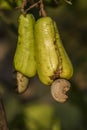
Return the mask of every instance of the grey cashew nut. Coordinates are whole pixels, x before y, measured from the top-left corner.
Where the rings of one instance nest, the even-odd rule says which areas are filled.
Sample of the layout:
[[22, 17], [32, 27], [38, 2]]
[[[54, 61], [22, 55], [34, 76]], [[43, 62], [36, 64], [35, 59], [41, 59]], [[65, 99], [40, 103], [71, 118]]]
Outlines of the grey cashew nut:
[[69, 90], [71, 85], [69, 81], [65, 79], [58, 79], [54, 81], [51, 86], [51, 93], [54, 99], [57, 101], [62, 103], [66, 101], [68, 97], [66, 94]]

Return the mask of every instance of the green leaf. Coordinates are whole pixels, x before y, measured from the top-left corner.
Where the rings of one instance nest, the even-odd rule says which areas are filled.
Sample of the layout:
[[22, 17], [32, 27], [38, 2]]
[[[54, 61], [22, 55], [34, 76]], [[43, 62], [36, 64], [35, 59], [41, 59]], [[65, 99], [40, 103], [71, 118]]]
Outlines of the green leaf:
[[51, 105], [43, 104], [37, 104], [39, 103], [32, 105], [28, 105], [24, 107], [25, 122], [28, 129], [35, 130], [49, 130], [47, 129], [54, 130], [60, 130], [60, 128], [59, 119], [58, 121], [57, 119], [55, 123], [54, 114], [54, 109]]

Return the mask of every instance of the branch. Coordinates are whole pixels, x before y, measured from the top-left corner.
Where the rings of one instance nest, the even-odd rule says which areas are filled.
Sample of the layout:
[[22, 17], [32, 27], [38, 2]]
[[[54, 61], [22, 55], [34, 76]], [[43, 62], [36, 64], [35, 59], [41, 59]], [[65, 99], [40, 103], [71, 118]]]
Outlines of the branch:
[[38, 2], [37, 2], [32, 5], [27, 9], [26, 8], [26, 12], [27, 12], [32, 9], [32, 8], [37, 7], [40, 2], [39, 0]]
[[9, 130], [7, 124], [5, 112], [3, 105], [2, 99], [0, 97], [0, 130]]

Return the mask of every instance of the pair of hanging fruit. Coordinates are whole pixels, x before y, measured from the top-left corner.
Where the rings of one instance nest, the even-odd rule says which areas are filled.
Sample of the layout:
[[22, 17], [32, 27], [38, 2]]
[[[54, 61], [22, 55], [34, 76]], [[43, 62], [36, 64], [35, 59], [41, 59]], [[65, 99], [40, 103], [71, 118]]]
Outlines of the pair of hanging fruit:
[[[56, 95], [55, 91], [61, 96], [57, 96], [56, 97], [55, 99], [58, 101], [63, 102], [67, 99], [66, 93], [69, 89], [70, 88], [70, 84], [67, 80], [71, 78], [73, 73], [73, 68], [70, 60], [64, 48], [60, 38], [58, 30], [56, 24], [52, 19], [52, 18], [45, 16], [47, 17], [43, 17], [39, 18], [35, 23], [35, 20], [32, 14], [28, 14], [24, 15], [20, 15], [19, 19], [18, 36], [18, 41], [16, 50], [14, 58], [14, 66], [17, 72], [17, 74], [18, 88], [19, 92], [23, 92], [26, 88], [28, 84], [29, 78], [35, 76], [37, 70], [37, 73], [41, 82], [46, 85], [51, 85], [51, 92], [54, 98], [55, 96]], [[59, 89], [55, 89], [55, 85], [56, 83], [58, 87], [59, 85]]]

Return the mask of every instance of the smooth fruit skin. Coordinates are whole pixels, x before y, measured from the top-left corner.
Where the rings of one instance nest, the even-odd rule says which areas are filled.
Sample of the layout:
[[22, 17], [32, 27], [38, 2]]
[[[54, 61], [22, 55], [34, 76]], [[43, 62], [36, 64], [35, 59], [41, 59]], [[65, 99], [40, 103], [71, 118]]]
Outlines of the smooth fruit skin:
[[49, 17], [42, 17], [44, 18], [40, 18], [39, 21], [38, 19], [35, 25], [35, 41], [36, 55], [37, 71], [39, 77], [41, 81], [42, 82], [47, 85], [50, 85], [53, 81], [54, 80], [50, 77], [55, 74], [53, 73], [56, 71], [58, 64], [58, 58], [57, 54], [55, 50], [54, 42], [55, 38], [55, 32], [53, 22], [51, 18]]
[[35, 58], [34, 41], [35, 43], [34, 38], [34, 26], [35, 20], [32, 14], [28, 14], [25, 16], [21, 14], [19, 18], [18, 36], [18, 41], [16, 50], [14, 58], [14, 66], [16, 70], [16, 71], [20, 72], [26, 76], [31, 77], [35, 75], [36, 73], [36, 65]]
[[60, 68], [61, 68], [60, 71], [60, 78], [70, 79], [72, 77], [73, 73], [73, 67], [68, 55], [67, 54], [66, 50], [64, 48], [61, 40], [60, 37], [57, 27], [56, 23], [54, 21], [54, 25], [56, 33], [56, 44], [59, 56], [59, 60], [61, 60], [58, 62], [61, 62], [60, 65], [59, 69]]

